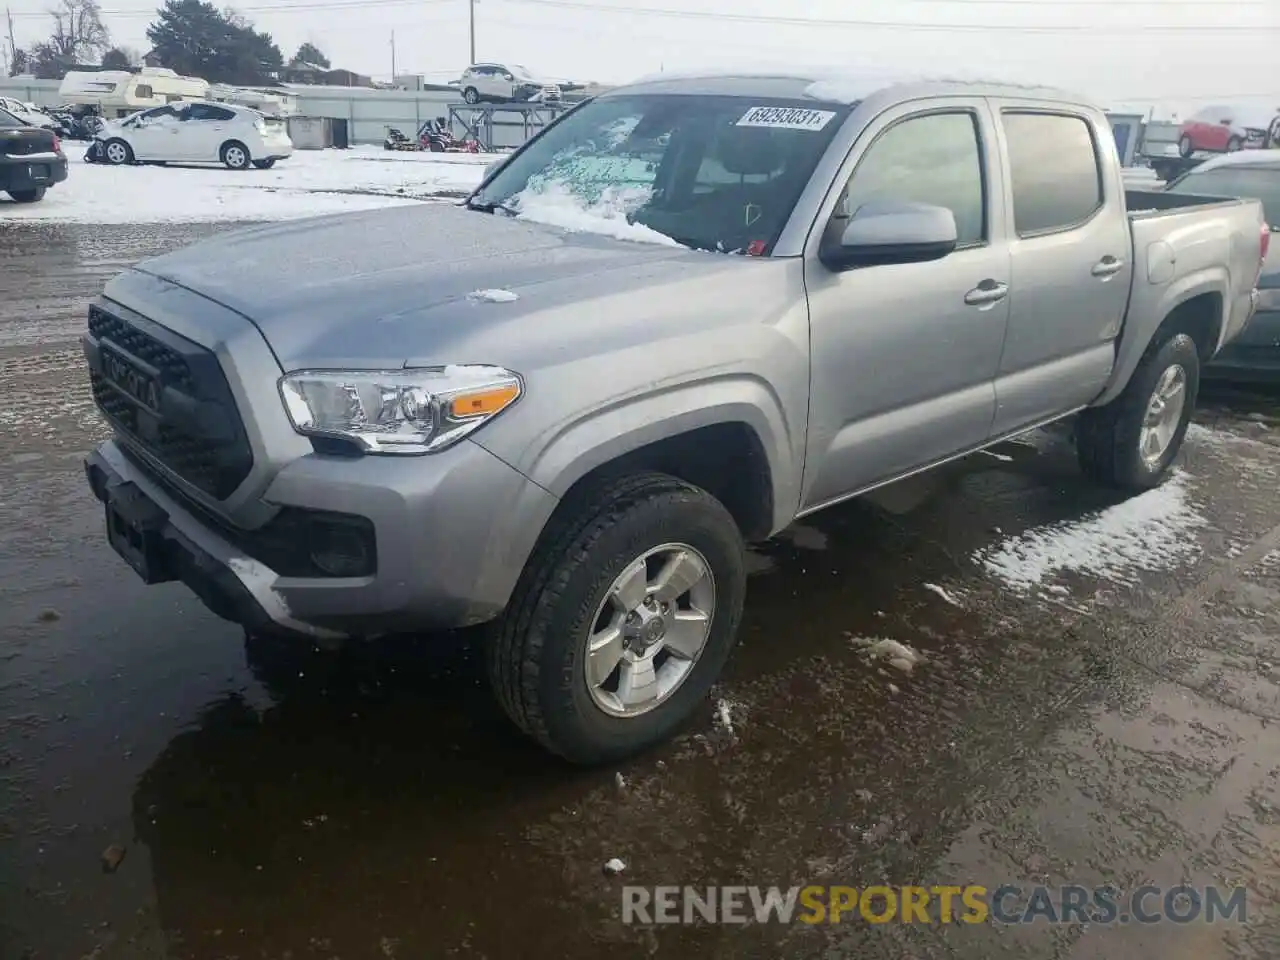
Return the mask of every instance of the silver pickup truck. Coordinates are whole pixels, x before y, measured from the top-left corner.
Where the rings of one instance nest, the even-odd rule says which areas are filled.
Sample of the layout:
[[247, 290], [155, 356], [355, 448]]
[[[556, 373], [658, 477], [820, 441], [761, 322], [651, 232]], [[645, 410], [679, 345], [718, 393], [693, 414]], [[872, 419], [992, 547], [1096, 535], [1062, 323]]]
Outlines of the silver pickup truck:
[[1156, 485], [1178, 450], [1196, 399], [1200, 368], [1249, 321], [1267, 235], [1259, 202], [1126, 191], [1103, 112], [1055, 90], [963, 84], [902, 85], [865, 95], [838, 77], [711, 75], [645, 81], [584, 102], [496, 167], [465, 204], [415, 205], [250, 229], [147, 261], [112, 280], [90, 310], [84, 344], [95, 398], [115, 433], [86, 459], [88, 482], [105, 505], [109, 541], [148, 583], [182, 580], [216, 612], [254, 631], [285, 631], [325, 639], [483, 624], [494, 692], [516, 724], [552, 751], [587, 764], [623, 756], [665, 738], [703, 701], [730, 654], [745, 600], [744, 542], [771, 537], [799, 517], [1076, 412], [1080, 464], [1089, 479], [1136, 490]]

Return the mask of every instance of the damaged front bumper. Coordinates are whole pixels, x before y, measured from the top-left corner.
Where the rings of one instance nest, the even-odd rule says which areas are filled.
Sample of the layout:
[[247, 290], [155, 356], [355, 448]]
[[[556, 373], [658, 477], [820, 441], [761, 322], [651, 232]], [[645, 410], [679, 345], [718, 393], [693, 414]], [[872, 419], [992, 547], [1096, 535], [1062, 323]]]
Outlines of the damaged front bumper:
[[322, 639], [338, 639], [345, 634], [294, 619], [283, 596], [275, 588], [276, 574], [263, 564], [244, 555], [201, 523], [148, 477], [131, 464], [114, 442], [104, 443], [85, 459], [85, 472], [92, 492], [104, 505], [110, 546], [149, 584], [180, 581], [193, 591], [211, 611], [252, 631], [287, 631]]

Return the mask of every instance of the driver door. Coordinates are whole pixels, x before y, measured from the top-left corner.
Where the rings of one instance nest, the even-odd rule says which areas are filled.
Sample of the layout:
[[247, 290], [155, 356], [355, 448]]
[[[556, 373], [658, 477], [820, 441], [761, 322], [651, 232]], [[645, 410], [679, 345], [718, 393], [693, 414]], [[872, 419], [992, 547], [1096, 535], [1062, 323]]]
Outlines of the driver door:
[[[943, 106], [925, 110], [918, 102], [883, 113], [861, 135], [840, 175], [847, 180], [835, 206], [824, 210], [806, 256], [805, 277], [810, 309], [811, 401], [802, 511], [810, 511], [981, 445], [987, 440], [995, 412], [995, 380], [1009, 317], [1010, 253], [1004, 226], [1003, 185], [991, 112], [983, 99], [948, 98]], [[873, 265], [835, 271], [817, 258], [822, 235], [838, 234], [862, 204], [892, 200], [948, 207], [955, 217], [959, 246], [946, 257], [926, 262]]]
[[174, 149], [170, 141], [172, 128], [178, 123], [177, 114], [172, 106], [166, 105], [143, 112], [130, 122], [128, 139], [137, 160], [171, 160], [170, 152]]

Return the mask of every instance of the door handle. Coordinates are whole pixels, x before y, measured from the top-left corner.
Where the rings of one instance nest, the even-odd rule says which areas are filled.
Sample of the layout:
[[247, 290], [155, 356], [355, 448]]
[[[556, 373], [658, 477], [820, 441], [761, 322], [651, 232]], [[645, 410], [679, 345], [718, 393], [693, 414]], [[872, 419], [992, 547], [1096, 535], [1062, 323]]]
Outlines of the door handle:
[[969, 305], [987, 308], [1006, 298], [1008, 294], [1008, 284], [988, 279], [982, 281], [979, 285], [965, 294], [964, 302]]
[[1112, 277], [1123, 269], [1124, 265], [1124, 261], [1113, 256], [1107, 255], [1090, 269], [1091, 275], [1095, 277], [1104, 279]]

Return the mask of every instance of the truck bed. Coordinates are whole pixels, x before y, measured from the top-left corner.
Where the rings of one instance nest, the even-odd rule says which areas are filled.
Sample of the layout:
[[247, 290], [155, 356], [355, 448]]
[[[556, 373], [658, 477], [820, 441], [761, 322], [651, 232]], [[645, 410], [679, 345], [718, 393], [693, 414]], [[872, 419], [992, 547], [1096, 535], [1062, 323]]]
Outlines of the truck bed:
[[1159, 190], [1151, 190], [1136, 188], [1125, 188], [1126, 209], [1130, 220], [1149, 219], [1168, 216], [1193, 210], [1198, 212], [1214, 206], [1229, 207], [1243, 204], [1245, 201], [1239, 199], [1166, 192]]

